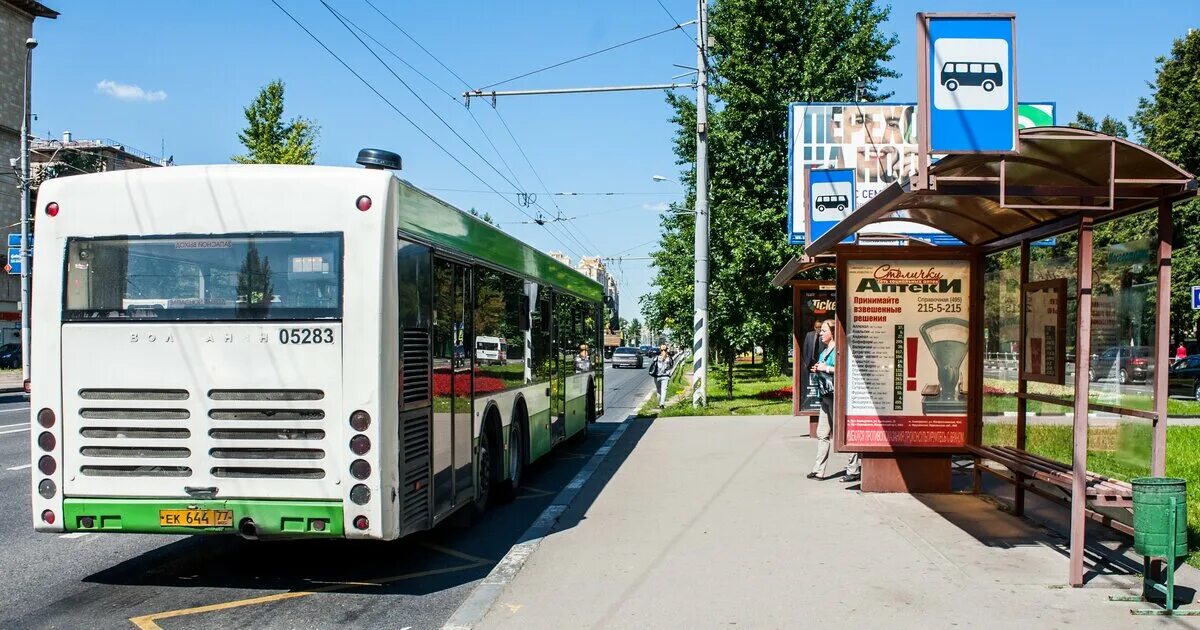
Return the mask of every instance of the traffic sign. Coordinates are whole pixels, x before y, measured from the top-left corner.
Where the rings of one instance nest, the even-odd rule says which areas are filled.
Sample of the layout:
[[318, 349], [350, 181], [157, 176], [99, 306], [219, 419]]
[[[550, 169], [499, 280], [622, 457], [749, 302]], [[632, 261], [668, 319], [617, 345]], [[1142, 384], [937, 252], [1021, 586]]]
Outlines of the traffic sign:
[[927, 151], [931, 153], [987, 153], [1017, 151], [1018, 114], [1015, 69], [1015, 16], [1008, 14], [924, 14], [923, 57], [928, 63], [923, 74], [922, 109], [928, 112], [929, 137]]
[[21, 273], [22, 262], [21, 257], [21, 251], [19, 247], [8, 247], [8, 260], [5, 269], [9, 274], [18, 275]]
[[[807, 199], [805, 236], [807, 245], [810, 245], [855, 210], [855, 186], [856, 176], [855, 169], [815, 169], [807, 168], [805, 172]], [[845, 243], [854, 243], [854, 236], [849, 236], [841, 242]]]
[[1200, 309], [1200, 286], [1191, 286], [1192, 302], [1192, 308], [1195, 310]]
[[[8, 237], [8, 248], [19, 248], [21, 244], [21, 236], [19, 233], [15, 234], [11, 233], [7, 235]], [[28, 237], [29, 246], [33, 247], [34, 237], [31, 233]]]

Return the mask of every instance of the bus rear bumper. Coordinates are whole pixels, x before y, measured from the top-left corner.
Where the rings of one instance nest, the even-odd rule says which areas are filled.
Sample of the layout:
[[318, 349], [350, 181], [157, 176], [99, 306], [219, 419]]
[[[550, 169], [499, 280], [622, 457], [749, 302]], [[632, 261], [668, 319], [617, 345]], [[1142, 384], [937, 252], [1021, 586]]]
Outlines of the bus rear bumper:
[[[110, 498], [68, 498], [63, 501], [63, 525], [66, 531], [73, 532], [188, 534], [237, 534], [247, 519], [251, 520], [257, 537], [344, 537], [342, 503], [338, 501], [220, 499], [208, 500], [189, 500]], [[179, 520], [180, 511], [200, 511], [233, 512], [228, 525], [193, 526], [169, 525], [163, 522]]]

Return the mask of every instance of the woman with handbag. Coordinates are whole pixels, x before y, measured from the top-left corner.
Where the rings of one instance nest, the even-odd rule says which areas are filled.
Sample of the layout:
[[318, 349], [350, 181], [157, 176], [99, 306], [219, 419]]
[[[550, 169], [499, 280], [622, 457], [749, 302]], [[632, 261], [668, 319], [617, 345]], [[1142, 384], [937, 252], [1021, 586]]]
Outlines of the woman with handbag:
[[810, 479], [823, 479], [831, 448], [830, 439], [833, 428], [832, 412], [833, 408], [833, 378], [835, 358], [834, 320], [826, 320], [821, 323], [819, 335], [820, 341], [823, 346], [818, 359], [810, 369], [815, 380], [820, 409], [817, 433], [817, 456], [812, 471], [806, 476]]

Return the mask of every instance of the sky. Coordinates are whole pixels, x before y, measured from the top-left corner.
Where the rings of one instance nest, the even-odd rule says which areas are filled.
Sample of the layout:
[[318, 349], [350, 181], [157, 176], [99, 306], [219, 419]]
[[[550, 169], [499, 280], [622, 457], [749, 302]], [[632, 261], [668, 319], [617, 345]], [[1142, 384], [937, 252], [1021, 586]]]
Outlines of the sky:
[[[460, 207], [488, 212], [504, 229], [541, 250], [564, 250], [576, 263], [582, 254], [624, 259], [609, 264], [621, 284], [621, 317], [640, 317], [638, 297], [650, 291], [652, 271], [645, 258], [658, 240], [660, 211], [683, 195], [671, 143], [675, 131], [662, 91], [508, 97], [463, 107], [460, 93], [662, 30], [695, 17], [696, 4], [687, 0], [625, 0], [603, 3], [550, 0], [369, 1], [409, 35], [404, 35], [364, 0], [329, 0], [338, 12], [362, 29], [379, 60], [317, 0], [278, 0], [281, 5], [391, 103], [384, 101], [269, 0], [207, 0], [199, 3], [144, 0], [41, 0], [62, 16], [36, 22], [33, 100], [34, 132], [43, 137], [110, 138], [153, 155], [173, 156], [177, 164], [225, 163], [242, 150], [236, 135], [245, 123], [242, 110], [264, 84], [277, 78], [286, 82], [286, 115], [310, 118], [320, 126], [317, 162], [324, 165], [351, 166], [360, 147], [385, 148], [403, 156], [403, 178]], [[915, 12], [920, 11], [1010, 11], [1017, 14], [1018, 89], [1020, 101], [1054, 101], [1062, 125], [1080, 111], [1127, 120], [1154, 78], [1155, 60], [1192, 26], [1200, 26], [1200, 4], [1194, 0], [1079, 0], [990, 2], [926, 0], [894, 3], [884, 30], [899, 37], [890, 66], [902, 75], [882, 84], [894, 101], [915, 101]], [[529, 89], [690, 82], [690, 76], [674, 78], [696, 64], [695, 46], [678, 28], [608, 52], [499, 85], [494, 89]], [[516, 192], [536, 193], [535, 205], [524, 207]], [[540, 215], [568, 219], [541, 226], [532, 222]], [[609, 195], [560, 195], [567, 192], [620, 193]]]

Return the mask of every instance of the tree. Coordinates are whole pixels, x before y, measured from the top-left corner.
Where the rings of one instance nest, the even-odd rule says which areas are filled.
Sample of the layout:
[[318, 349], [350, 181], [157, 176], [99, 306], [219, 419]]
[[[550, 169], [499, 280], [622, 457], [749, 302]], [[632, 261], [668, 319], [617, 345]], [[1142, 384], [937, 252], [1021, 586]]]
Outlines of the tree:
[[284, 106], [284, 83], [277, 79], [267, 84], [244, 111], [248, 126], [238, 134], [239, 141], [247, 148], [247, 154], [231, 156], [232, 161], [243, 164], [314, 164], [316, 155], [314, 145], [320, 128], [311, 120], [297, 117], [285, 122], [283, 118]]
[[[1139, 105], [1131, 121], [1143, 144], [1160, 155], [1194, 174], [1200, 169], [1200, 30], [1191, 30], [1187, 35], [1174, 41], [1169, 56], [1158, 57], [1155, 81], [1149, 84], [1153, 94], [1139, 99]], [[1200, 284], [1200, 202], [1194, 200], [1177, 206], [1174, 211], [1174, 252], [1172, 264], [1172, 294], [1171, 298], [1172, 328], [1177, 335], [1187, 332], [1200, 341], [1200, 321], [1190, 305], [1190, 286]]]
[[1128, 129], [1125, 123], [1106, 115], [1099, 124], [1095, 118], [1081, 111], [1077, 111], [1076, 117], [1074, 121], [1067, 123], [1069, 127], [1084, 129], [1122, 138], [1128, 138]]
[[[715, 41], [709, 66], [714, 106], [709, 115], [710, 175], [710, 270], [709, 327], [711, 351], [727, 361], [756, 344], [764, 346], [767, 375], [778, 374], [784, 363], [790, 324], [790, 292], [772, 286], [770, 280], [797, 250], [786, 243], [787, 163], [787, 104], [796, 101], [854, 101], [857, 81], [864, 83], [857, 96], [867, 101], [888, 98], [877, 90], [882, 79], [899, 76], [885, 66], [898, 39], [880, 31], [890, 12], [872, 0], [718, 0], [711, 11], [710, 32]], [[663, 213], [660, 245], [653, 254], [653, 293], [642, 300], [643, 312], [651, 329], [671, 329], [690, 346], [693, 299], [693, 216], [685, 213]], [[674, 148], [688, 188], [686, 209], [694, 204], [695, 104], [680, 94], [669, 94], [677, 130]]]
[[634, 318], [623, 327], [623, 335], [626, 345], [639, 345], [642, 334], [642, 325], [638, 318]]
[[469, 210], [469, 214], [480, 219], [481, 220], [490, 225], [495, 225], [493, 217], [487, 212], [480, 213], [476, 208], [472, 207]]
[[80, 174], [94, 173], [103, 171], [105, 166], [105, 160], [102, 155], [71, 149], [62, 148], [53, 153], [50, 160], [42, 165], [31, 174], [30, 188], [37, 190], [43, 182], [55, 178]]
[[270, 264], [268, 259], [261, 257], [255, 243], [251, 241], [248, 247], [246, 255], [237, 275], [237, 282], [236, 295], [238, 296], [237, 305], [239, 309], [262, 309], [270, 307], [273, 297]]

